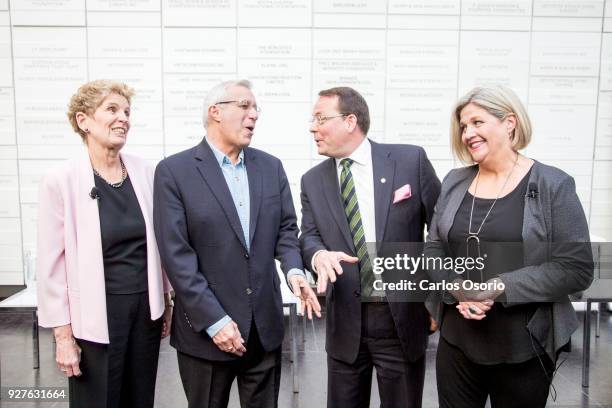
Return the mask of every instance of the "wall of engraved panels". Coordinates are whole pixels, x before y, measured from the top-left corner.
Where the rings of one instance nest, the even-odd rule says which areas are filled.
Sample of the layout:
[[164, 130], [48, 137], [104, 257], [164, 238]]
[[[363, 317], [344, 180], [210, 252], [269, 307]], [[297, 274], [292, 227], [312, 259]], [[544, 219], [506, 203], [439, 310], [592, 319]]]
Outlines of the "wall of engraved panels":
[[372, 118], [371, 137], [377, 141], [421, 144], [425, 146], [441, 178], [454, 165], [448, 143], [449, 107], [458, 96], [476, 84], [502, 83], [512, 87], [527, 104], [535, 126], [534, 142], [526, 151], [529, 156], [560, 167], [573, 175], [593, 233], [612, 240], [612, 0], [123, 0], [0, 0], [0, 285], [23, 283], [23, 255], [35, 247], [38, 180], [46, 169], [82, 149], [79, 138], [70, 129], [64, 114], [69, 96], [85, 81], [101, 77], [123, 79], [138, 90], [133, 103], [133, 124], [126, 150], [156, 161], [169, 154], [196, 144], [202, 137], [201, 100], [208, 87], [221, 80], [245, 76], [254, 82], [259, 103], [264, 110], [257, 127], [254, 144], [283, 159], [297, 205], [300, 175], [320, 160], [309, 135], [307, 119], [318, 89], [347, 84], [361, 91], [370, 103]]

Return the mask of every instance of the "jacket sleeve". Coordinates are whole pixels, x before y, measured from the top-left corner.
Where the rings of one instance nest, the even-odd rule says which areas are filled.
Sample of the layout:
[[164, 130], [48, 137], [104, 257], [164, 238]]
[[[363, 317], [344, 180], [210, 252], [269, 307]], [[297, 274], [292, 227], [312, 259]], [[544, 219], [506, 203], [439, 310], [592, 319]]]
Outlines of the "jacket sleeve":
[[165, 293], [169, 293], [173, 291], [173, 289], [171, 284], [167, 276], [167, 274], [164, 268], [162, 266], [162, 274], [163, 292]]
[[[439, 223], [445, 211], [448, 198], [448, 186], [446, 182], [450, 173], [444, 179], [441, 186], [438, 190], [440, 192], [439, 197], [435, 203], [429, 223], [429, 228], [423, 251], [425, 258], [443, 258], [448, 256], [447, 243], [443, 241], [440, 236]], [[453, 272], [445, 269], [430, 268], [426, 268], [427, 276], [434, 282], [451, 281], [457, 277]], [[435, 266], [435, 262], [430, 264]]]
[[500, 274], [501, 279], [505, 285], [506, 306], [531, 302], [548, 302], [562, 300], [572, 293], [584, 290], [590, 285], [593, 279], [593, 261], [587, 221], [582, 207], [575, 190], [574, 179], [568, 176], [563, 179], [554, 193], [550, 196], [550, 207], [551, 221], [548, 227], [551, 231], [552, 242], [548, 243], [548, 259], [538, 265], [532, 265], [507, 273]]
[[64, 227], [64, 204], [61, 190], [55, 174], [49, 174], [42, 179], [39, 190], [37, 253], [37, 287], [39, 324], [44, 327], [55, 327], [70, 324], [71, 320], [69, 306], [65, 254]]
[[441, 184], [429, 159], [428, 158], [424, 149], [420, 148], [419, 153], [420, 177], [419, 177], [421, 192], [423, 218], [430, 229], [436, 203], [440, 194]]
[[[446, 210], [446, 206], [448, 199], [448, 191], [449, 187], [447, 181], [452, 171], [445, 176], [441, 185], [439, 197], [435, 205], [429, 226], [428, 234], [426, 240], [423, 251], [425, 258], [444, 258], [449, 256], [447, 243], [441, 239], [439, 226], [441, 218]], [[439, 322], [442, 317], [442, 303], [452, 304], [457, 301], [447, 292], [443, 290], [436, 291], [431, 289], [426, 299], [425, 305], [429, 313]], [[426, 275], [430, 281], [439, 283], [444, 281], [451, 282], [459, 276], [451, 270], [435, 268], [436, 262], [431, 262], [432, 268], [425, 268]]]
[[281, 269], [286, 276], [291, 269], [297, 269], [302, 270], [303, 268], [299, 245], [297, 220], [290, 188], [287, 177], [282, 165], [279, 160], [278, 165], [278, 176], [280, 185], [281, 203], [281, 218], [279, 231], [275, 249], [275, 257], [280, 261]]
[[304, 175], [301, 180], [301, 193], [300, 195], [302, 208], [302, 212], [300, 241], [300, 245], [302, 252], [303, 263], [306, 268], [312, 269], [312, 261], [314, 254], [320, 250], [325, 250], [326, 248], [322, 240], [315, 222], [310, 203], [310, 200], [305, 186]]
[[[154, 186], [154, 177], [155, 167], [147, 162], [145, 160], [146, 170], [146, 179], [149, 187], [153, 192]], [[169, 293], [173, 291], [173, 289], [168, 278], [164, 267], [162, 265], [161, 270], [162, 285], [163, 293]], [[156, 241], [157, 243], [157, 238]]]
[[163, 160], [156, 168], [154, 183], [154, 227], [163, 266], [181, 303], [189, 317], [192, 327], [199, 332], [203, 332], [227, 314], [210, 288], [206, 279], [199, 269], [197, 255], [189, 240], [186, 215], [180, 192], [173, 174]]

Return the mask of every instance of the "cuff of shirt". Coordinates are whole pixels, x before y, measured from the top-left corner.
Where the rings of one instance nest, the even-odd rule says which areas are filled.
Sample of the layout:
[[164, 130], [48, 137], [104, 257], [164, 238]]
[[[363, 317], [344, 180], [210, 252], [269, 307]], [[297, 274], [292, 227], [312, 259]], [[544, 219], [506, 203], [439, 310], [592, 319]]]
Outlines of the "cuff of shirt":
[[289, 270], [286, 276], [287, 284], [290, 290], [293, 291], [293, 288], [291, 287], [290, 278], [295, 275], [298, 275], [304, 277], [306, 280], [306, 276], [304, 272], [300, 269], [296, 268], [291, 268], [293, 269]]
[[232, 321], [232, 319], [227, 315], [225, 315], [225, 316], [212, 325], [206, 329], [207, 334], [212, 338], [228, 323]]
[[315, 273], [318, 273], [318, 271], [316, 271], [315, 264], [315, 260], [318, 255], [323, 251], [326, 251], [323, 249], [319, 249], [321, 250], [316, 251], [312, 257], [311, 262], [311, 271]]

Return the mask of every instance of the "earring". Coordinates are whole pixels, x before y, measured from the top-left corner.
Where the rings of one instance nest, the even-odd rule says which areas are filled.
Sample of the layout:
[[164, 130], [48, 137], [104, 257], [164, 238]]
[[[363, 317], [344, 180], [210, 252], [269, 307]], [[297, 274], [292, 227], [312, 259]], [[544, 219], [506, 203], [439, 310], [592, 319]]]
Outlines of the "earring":
[[89, 133], [89, 129], [87, 128], [82, 130], [86, 133]]

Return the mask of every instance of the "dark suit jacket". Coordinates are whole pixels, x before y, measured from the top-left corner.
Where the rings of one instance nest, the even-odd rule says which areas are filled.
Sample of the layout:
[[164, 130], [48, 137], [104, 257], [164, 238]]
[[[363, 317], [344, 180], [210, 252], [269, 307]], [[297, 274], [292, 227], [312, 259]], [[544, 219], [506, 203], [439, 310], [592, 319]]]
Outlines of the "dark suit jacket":
[[283, 318], [281, 294], [274, 259], [279, 259], [284, 273], [293, 268], [302, 268], [295, 212], [287, 179], [281, 163], [277, 158], [256, 149], [246, 148], [243, 152], [248, 175], [250, 198], [250, 251], [247, 250], [240, 221], [226, 181], [210, 147], [205, 140], [197, 146], [164, 159], [157, 165], [154, 184], [154, 214], [155, 230], [163, 265], [176, 293], [171, 342], [179, 351], [198, 357], [211, 360], [230, 360], [236, 358], [232, 354], [220, 352], [205, 330], [227, 314], [236, 322], [244, 339], [248, 340], [251, 323], [254, 319], [263, 347], [269, 351], [281, 346], [283, 335]]
[[[371, 142], [374, 180], [376, 242], [423, 242], [425, 223], [429, 224], [440, 189], [440, 182], [423, 149], [418, 146], [382, 144]], [[310, 170], [301, 179], [302, 223], [300, 241], [305, 266], [310, 268], [313, 255], [320, 249], [339, 251], [354, 255], [355, 249], [350, 233], [340, 194], [335, 159], [328, 159]], [[358, 264], [343, 263], [343, 274], [328, 290], [326, 298], [326, 350], [330, 356], [341, 361], [352, 362], [356, 359], [359, 347], [361, 330], [361, 302]], [[389, 302], [390, 308], [405, 356], [412, 362], [423, 356], [427, 344], [428, 316], [423, 303]], [[393, 192], [406, 184], [411, 184], [412, 197], [393, 205]], [[385, 177], [385, 184], [379, 181]]]

